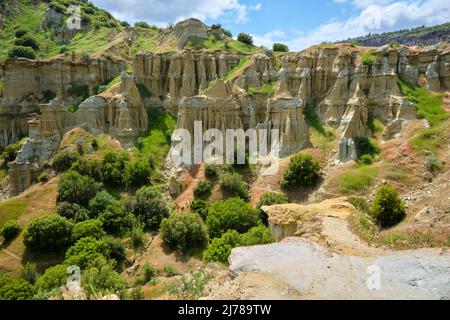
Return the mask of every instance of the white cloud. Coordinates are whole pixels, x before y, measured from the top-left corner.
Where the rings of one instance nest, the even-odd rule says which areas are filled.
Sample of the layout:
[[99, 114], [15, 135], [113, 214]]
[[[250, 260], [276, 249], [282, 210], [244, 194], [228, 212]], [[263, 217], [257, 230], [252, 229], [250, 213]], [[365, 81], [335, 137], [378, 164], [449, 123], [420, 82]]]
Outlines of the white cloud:
[[133, 22], [142, 20], [157, 25], [165, 25], [170, 22], [177, 22], [191, 17], [203, 20], [208, 19], [217, 19], [225, 16], [232, 17], [236, 22], [241, 23], [248, 21], [248, 15], [249, 11], [256, 11], [261, 9], [261, 4], [259, 3], [254, 6], [250, 6], [240, 3], [240, 0], [192, 0], [188, 1], [182, 0], [124, 0], [120, 1], [106, 0], [92, 0], [95, 4], [109, 11], [119, 19]]
[[307, 33], [303, 33], [297, 32], [297, 36], [287, 39], [281, 37], [275, 36], [271, 33], [261, 36], [254, 35], [256, 43], [267, 46], [276, 41], [283, 41], [288, 44], [292, 50], [300, 50], [315, 44], [319, 44], [325, 41], [336, 41], [363, 35], [370, 33], [390, 31], [422, 25], [432, 25], [444, 23], [449, 21], [450, 13], [450, 0], [406, 0], [402, 1], [382, 0], [333, 0], [338, 3], [349, 2], [359, 11], [358, 15], [352, 17], [345, 21], [333, 19], [327, 23], [323, 24]]

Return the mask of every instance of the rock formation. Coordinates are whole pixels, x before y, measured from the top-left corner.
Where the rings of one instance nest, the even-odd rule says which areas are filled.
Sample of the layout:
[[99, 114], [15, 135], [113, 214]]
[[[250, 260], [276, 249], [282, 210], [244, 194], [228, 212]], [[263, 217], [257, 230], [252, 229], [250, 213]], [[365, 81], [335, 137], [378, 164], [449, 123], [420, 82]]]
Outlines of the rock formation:
[[119, 140], [124, 148], [128, 148], [133, 146], [139, 136], [148, 128], [148, 116], [138, 90], [132, 77], [124, 72], [121, 73], [121, 83], [119, 93], [109, 98], [101, 96], [93, 96], [81, 103], [77, 111], [73, 113], [67, 110], [68, 100], [63, 98], [55, 99], [50, 103], [40, 105], [41, 114], [28, 122], [29, 128], [29, 138], [24, 144], [15, 161], [9, 163], [11, 183], [11, 194], [15, 195], [26, 189], [36, 177], [43, 161], [50, 159], [58, 149], [61, 140], [65, 133], [75, 128], [80, 127], [93, 134], [107, 133]]
[[3, 98], [0, 102], [0, 149], [19, 140], [28, 134], [27, 118], [34, 113], [39, 111], [39, 104], [49, 97], [66, 97], [70, 95], [70, 89], [84, 87], [92, 95], [94, 86], [105, 83], [118, 75], [125, 67], [125, 61], [112, 58], [96, 58], [86, 62], [74, 62], [65, 58], [57, 58], [49, 60], [31, 60], [20, 58], [7, 60], [1, 67], [0, 74], [3, 85]]

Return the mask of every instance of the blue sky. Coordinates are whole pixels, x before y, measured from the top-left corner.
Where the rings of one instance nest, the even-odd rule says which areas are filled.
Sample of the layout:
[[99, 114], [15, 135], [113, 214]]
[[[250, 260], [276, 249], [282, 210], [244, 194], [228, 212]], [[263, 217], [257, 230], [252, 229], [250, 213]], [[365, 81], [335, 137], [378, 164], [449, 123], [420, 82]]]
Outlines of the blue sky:
[[289, 45], [292, 50], [301, 50], [311, 45], [320, 43], [324, 41], [335, 41], [366, 34], [370, 32], [382, 32], [414, 27], [422, 25], [432, 25], [450, 22], [450, 0], [328, 0], [316, 1], [280, 0], [130, 0], [91, 0], [97, 5], [112, 12], [115, 17], [132, 23], [143, 20], [159, 26], [164, 26], [171, 22], [176, 22], [191, 17], [199, 18], [209, 25], [215, 23], [220, 23], [235, 35], [241, 32], [247, 32], [253, 35], [257, 44], [271, 47], [273, 42], [283, 42]]

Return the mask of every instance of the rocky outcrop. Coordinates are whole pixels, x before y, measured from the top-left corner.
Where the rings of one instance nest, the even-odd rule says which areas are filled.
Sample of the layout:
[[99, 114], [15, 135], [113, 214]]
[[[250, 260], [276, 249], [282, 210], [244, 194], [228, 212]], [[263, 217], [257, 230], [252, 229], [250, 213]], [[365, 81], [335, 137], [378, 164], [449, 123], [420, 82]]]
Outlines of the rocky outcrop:
[[15, 195], [25, 190], [36, 179], [36, 175], [40, 170], [40, 165], [46, 160], [50, 159], [58, 149], [64, 134], [75, 128], [82, 128], [95, 135], [106, 133], [119, 140], [124, 148], [132, 147], [138, 138], [148, 128], [148, 115], [132, 77], [122, 71], [120, 88], [119, 93], [109, 98], [101, 96], [93, 96], [81, 103], [77, 111], [73, 113], [67, 110], [67, 105], [71, 101], [63, 98], [55, 99], [50, 103], [40, 105], [41, 114], [28, 122], [30, 138], [25, 142], [18, 154], [17, 159], [9, 164], [9, 172], [11, 184], [11, 195]]
[[28, 135], [27, 119], [34, 113], [39, 112], [39, 104], [47, 99], [56, 97], [65, 98], [71, 95], [75, 88], [83, 88], [92, 95], [94, 86], [102, 84], [117, 76], [125, 67], [125, 61], [112, 58], [96, 58], [86, 62], [72, 61], [65, 58], [57, 58], [49, 60], [31, 60], [20, 58], [7, 60], [1, 67], [0, 73], [3, 84], [3, 98], [0, 102], [0, 149]]
[[207, 26], [200, 21], [201, 20], [191, 18], [180, 22], [171, 28], [166, 29], [162, 31], [158, 37], [157, 42], [160, 46], [169, 46], [173, 48], [179, 49], [183, 49], [184, 47], [191, 38], [195, 37], [203, 39], [206, 39], [212, 34]]
[[230, 265], [230, 273], [232, 277], [241, 276], [241, 282], [247, 273], [262, 273], [270, 278], [275, 279], [296, 290], [303, 299], [339, 299], [350, 300], [357, 299], [366, 300], [415, 299], [420, 300], [424, 299], [441, 300], [450, 299], [450, 262], [448, 250], [422, 250], [399, 252], [375, 256], [370, 259], [333, 252], [313, 242], [299, 238], [289, 238], [279, 243], [261, 246], [234, 248], [229, 259]]

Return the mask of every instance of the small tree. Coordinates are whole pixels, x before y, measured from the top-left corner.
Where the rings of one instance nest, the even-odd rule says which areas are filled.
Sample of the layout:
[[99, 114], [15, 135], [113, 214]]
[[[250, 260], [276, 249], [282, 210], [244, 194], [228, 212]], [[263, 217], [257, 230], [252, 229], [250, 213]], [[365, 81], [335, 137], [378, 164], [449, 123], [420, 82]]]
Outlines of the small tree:
[[19, 58], [19, 57], [31, 59], [36, 59], [36, 55], [33, 49], [29, 47], [18, 46], [14, 46], [8, 53], [8, 56], [11, 58]]
[[70, 169], [75, 162], [79, 161], [81, 157], [78, 153], [69, 151], [68, 150], [64, 150], [60, 152], [53, 158], [52, 165], [52, 166], [56, 171], [61, 172], [65, 171]]
[[287, 170], [284, 174], [281, 184], [282, 187], [297, 186], [308, 186], [312, 185], [316, 183], [320, 177], [319, 169], [320, 170], [319, 162], [314, 160], [310, 154], [301, 153], [294, 156], [291, 159]]
[[219, 170], [217, 166], [218, 165], [212, 164], [206, 164], [205, 167], [205, 176], [210, 179], [214, 179], [218, 177], [219, 175]]
[[145, 226], [151, 229], [157, 229], [160, 225], [163, 218], [168, 217], [170, 212], [167, 202], [161, 190], [155, 187], [143, 187], [137, 191], [134, 199], [132, 199], [131, 210], [139, 220], [145, 224]]
[[274, 43], [273, 46], [273, 52], [289, 52], [289, 49], [287, 45], [280, 43]]
[[90, 217], [95, 219], [103, 213], [115, 200], [115, 198], [105, 190], [100, 191], [102, 192], [97, 193], [97, 195], [89, 201], [89, 205]]
[[82, 238], [91, 237], [95, 239], [99, 239], [105, 236], [106, 234], [102, 227], [102, 222], [98, 220], [85, 220], [87, 221], [80, 222], [74, 225], [74, 226], [72, 234], [72, 242], [76, 242]]
[[39, 277], [40, 276], [37, 270], [36, 264], [32, 263], [27, 263], [22, 270], [20, 276], [21, 274], [21, 278], [25, 280], [31, 284], [35, 284]]
[[137, 22], [134, 25], [134, 27], [144, 28], [146, 29], [150, 29], [150, 25], [147, 22], [141, 21]]
[[116, 152], [111, 150], [106, 152], [102, 161], [102, 171], [103, 181], [107, 184], [115, 186], [123, 183], [124, 179], [124, 173], [126, 165], [129, 159], [127, 152]]
[[369, 212], [370, 214], [378, 225], [383, 228], [388, 228], [393, 226], [397, 224], [403, 220], [406, 215], [404, 204], [397, 191], [395, 188], [389, 185], [382, 185], [379, 189], [375, 197]]
[[81, 268], [81, 269], [85, 269], [88, 265], [98, 257], [102, 257], [107, 258], [109, 255], [109, 248], [104, 240], [98, 240], [90, 237], [79, 240], [71, 247], [67, 250], [66, 255], [66, 263], [69, 265], [75, 265]]
[[8, 221], [4, 223], [3, 227], [0, 230], [0, 234], [3, 236], [4, 240], [8, 242], [11, 241], [20, 234], [21, 230], [22, 230], [20, 226], [17, 221], [18, 220], [8, 220]]
[[247, 184], [243, 180], [242, 176], [237, 173], [229, 173], [223, 175], [221, 181], [221, 188], [228, 196], [233, 197], [238, 197], [244, 200], [249, 200], [249, 188]]
[[240, 245], [243, 246], [251, 246], [267, 244], [273, 243], [275, 240], [271, 233], [270, 229], [262, 225], [257, 226], [251, 229], [246, 233], [240, 236]]
[[235, 230], [240, 233], [244, 233], [256, 226], [260, 223], [259, 212], [255, 209], [250, 204], [239, 198], [232, 198], [227, 200], [214, 203], [210, 209], [206, 221], [211, 238], [220, 237], [229, 230]]
[[213, 185], [205, 181], [199, 181], [196, 187], [193, 191], [194, 197], [197, 200], [207, 200], [211, 197], [212, 193]]
[[239, 246], [240, 236], [238, 232], [234, 230], [231, 230], [222, 235], [222, 237], [213, 239], [209, 245], [205, 253], [205, 257], [204, 258], [207, 263], [212, 261], [224, 263], [228, 263], [228, 259], [231, 252], [233, 248]]
[[22, 279], [11, 279], [2, 286], [0, 286], [0, 300], [31, 300], [36, 292], [32, 284]]
[[131, 186], [139, 187], [148, 184], [150, 175], [151, 175], [152, 169], [148, 161], [144, 159], [140, 158], [139, 159], [135, 159], [127, 163], [125, 167], [124, 178], [125, 182], [127, 186]]
[[103, 224], [103, 229], [110, 234], [115, 235], [123, 235], [127, 231], [131, 229], [134, 222], [135, 222], [135, 218], [132, 214], [127, 212], [125, 206], [119, 201], [114, 201], [98, 218]]
[[195, 213], [199, 215], [203, 220], [206, 220], [207, 214], [208, 214], [209, 206], [208, 202], [204, 200], [194, 200], [191, 204], [191, 210]]
[[36, 281], [35, 285], [38, 290], [45, 292], [49, 292], [55, 289], [59, 288], [65, 284], [69, 275], [68, 276], [67, 269], [67, 265], [63, 264], [60, 264], [49, 268], [45, 270], [44, 274]]
[[59, 215], [66, 218], [71, 221], [75, 223], [87, 220], [89, 219], [90, 214], [88, 210], [75, 203], [63, 202], [62, 202], [57, 205], [56, 210]]
[[173, 214], [168, 218], [164, 219], [161, 224], [161, 237], [166, 245], [171, 249], [180, 251], [186, 253], [189, 249], [203, 247], [207, 244], [207, 232], [199, 216], [194, 214]]
[[237, 40], [248, 45], [253, 45], [253, 38], [250, 34], [246, 33], [240, 33], [237, 38]]
[[82, 206], [87, 206], [90, 200], [96, 196], [99, 191], [101, 187], [100, 183], [95, 182], [95, 180], [89, 177], [80, 175], [80, 174], [74, 171], [69, 171], [62, 175], [58, 185], [58, 189], [57, 202], [65, 202], [76, 203]]
[[39, 45], [36, 39], [33, 37], [29, 35], [25, 35], [20, 38], [17, 38], [14, 42], [14, 43], [16, 46], [29, 47], [35, 50], [39, 50]]
[[24, 243], [26, 247], [35, 251], [46, 252], [56, 252], [65, 248], [71, 243], [71, 240], [73, 224], [66, 219], [58, 215], [51, 215], [37, 218], [31, 222], [24, 236]]

